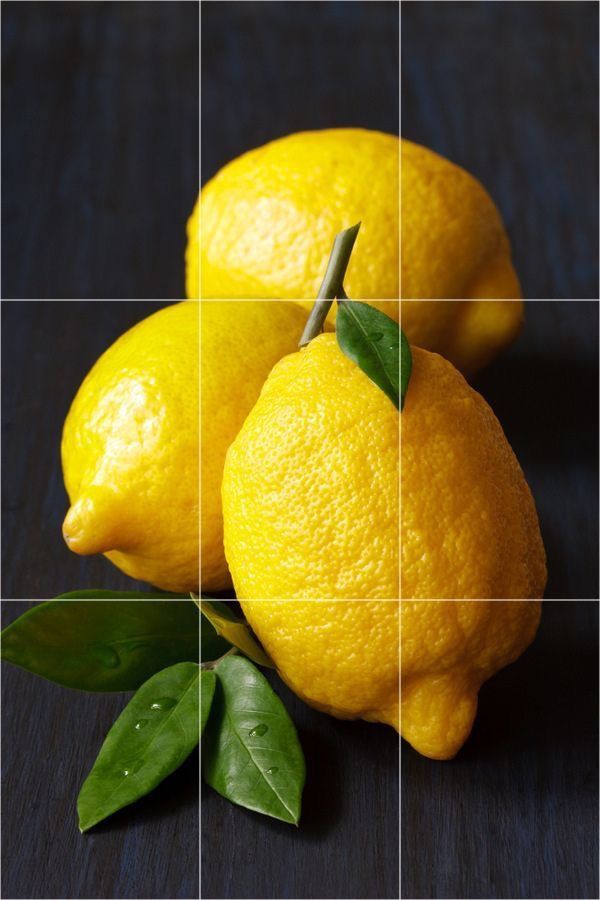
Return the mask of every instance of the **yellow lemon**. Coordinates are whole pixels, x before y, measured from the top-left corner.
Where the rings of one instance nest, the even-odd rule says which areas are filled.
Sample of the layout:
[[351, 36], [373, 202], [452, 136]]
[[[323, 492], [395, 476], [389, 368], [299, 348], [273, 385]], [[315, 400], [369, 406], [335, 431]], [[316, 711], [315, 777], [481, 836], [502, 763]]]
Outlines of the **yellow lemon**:
[[407, 599], [534, 599], [542, 597], [546, 579], [545, 555], [533, 498], [517, 460], [493, 412], [483, 398], [468, 385], [460, 373], [442, 356], [412, 347], [413, 368], [400, 421], [401, 437], [401, 597]]
[[409, 299], [517, 299], [521, 297], [519, 282], [511, 261], [510, 247], [499, 212], [483, 186], [467, 172], [430, 150], [406, 140], [401, 141], [401, 247], [401, 297]]
[[[201, 191], [200, 254], [201, 294], [203, 298], [242, 298], [308, 299], [316, 297], [336, 234], [361, 220], [362, 224], [345, 281], [346, 293], [355, 299], [397, 299], [399, 295], [399, 139], [391, 134], [352, 128], [295, 133], [252, 150], [225, 166]], [[188, 280], [189, 290], [195, 290], [193, 271]]]
[[314, 339], [306, 348], [281, 360], [269, 375], [258, 400], [227, 453], [222, 486], [225, 550], [238, 599], [398, 599], [398, 411], [382, 390], [339, 350], [334, 334], [323, 334]]
[[501, 668], [516, 660], [533, 641], [541, 617], [541, 603], [537, 601], [401, 601], [401, 735], [420, 753], [433, 759], [450, 759], [456, 754], [469, 736], [476, 713], [478, 693], [482, 684]]
[[161, 309], [126, 332], [99, 359], [84, 380], [74, 400], [63, 428], [62, 459], [65, 483], [71, 504], [62, 529], [69, 548], [82, 555], [102, 553], [129, 575], [173, 592], [197, 591], [199, 580], [199, 521], [198, 508], [199, 408], [198, 397], [199, 303], [186, 302]]
[[445, 300], [441, 301], [403, 300], [401, 304], [401, 326], [409, 341], [417, 346], [439, 353], [448, 359], [466, 376], [474, 374], [494, 359], [496, 355], [517, 337], [523, 322], [523, 300]]
[[201, 301], [201, 434], [202, 438], [201, 551], [201, 583], [203, 591], [217, 591], [232, 586], [223, 548], [223, 525], [221, 499], [221, 483], [226, 452], [258, 397], [262, 386], [273, 365], [284, 355], [296, 349], [307, 318], [305, 311], [292, 302], [260, 301]]
[[241, 601], [243, 612], [286, 683], [306, 703], [322, 711], [342, 719], [362, 718], [368, 721], [387, 723], [399, 730], [399, 656], [398, 601], [251, 601]]

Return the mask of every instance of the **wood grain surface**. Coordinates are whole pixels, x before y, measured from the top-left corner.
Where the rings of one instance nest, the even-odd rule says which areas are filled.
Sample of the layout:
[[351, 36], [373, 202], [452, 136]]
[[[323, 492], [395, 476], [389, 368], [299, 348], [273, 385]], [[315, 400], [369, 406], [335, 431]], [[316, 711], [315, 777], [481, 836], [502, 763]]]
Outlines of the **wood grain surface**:
[[[1, 895], [6, 898], [191, 898], [199, 897], [198, 818], [199, 771], [197, 751], [150, 795], [124, 809], [82, 836], [78, 829], [76, 805], [77, 794], [96, 757], [108, 730], [129, 700], [130, 693], [85, 693], [64, 688], [2, 663], [2, 840]], [[2, 627], [7, 625], [33, 604], [2, 601]]]
[[448, 2], [405, 2], [401, 4], [401, 128], [403, 137], [428, 146], [479, 177], [500, 207], [511, 238], [516, 269], [521, 279], [525, 298], [597, 298], [600, 291], [598, 279], [598, 4], [594, 2]]
[[244, 152], [277, 137], [302, 130], [353, 126], [376, 129], [399, 134], [399, 3], [374, 0], [329, 2], [259, 2], [202, 2], [201, 55], [201, 175], [203, 184], [224, 164]]
[[95, 2], [6, 2], [2, 4], [2, 261], [1, 295], [5, 298], [183, 298], [185, 225], [198, 192], [199, 150], [199, 3], [174, 0], [106, 3]]
[[264, 671], [297, 726], [307, 765], [307, 776], [301, 820], [298, 829], [229, 804], [202, 782], [201, 793], [201, 896], [207, 898], [378, 898], [399, 897], [399, 737], [391, 727], [363, 722], [342, 722], [310, 709], [289, 691], [275, 674]]
[[2, 547], [1, 596], [5, 599], [45, 599], [79, 588], [98, 588], [112, 590], [142, 590], [147, 587], [125, 576], [102, 556], [80, 557], [69, 551], [63, 539], [61, 525], [69, 505], [63, 483], [60, 459], [60, 443], [63, 424], [71, 403], [81, 382], [98, 357], [128, 328], [165, 305], [159, 302], [127, 301], [14, 301], [1, 303], [2, 345]]
[[401, 767], [401, 897], [410, 898], [598, 898], [598, 603], [574, 602], [544, 602], [541, 627], [533, 644], [518, 661], [493, 677], [481, 690], [478, 714], [471, 738], [453, 761], [434, 762], [416, 753], [406, 742], [402, 742]]

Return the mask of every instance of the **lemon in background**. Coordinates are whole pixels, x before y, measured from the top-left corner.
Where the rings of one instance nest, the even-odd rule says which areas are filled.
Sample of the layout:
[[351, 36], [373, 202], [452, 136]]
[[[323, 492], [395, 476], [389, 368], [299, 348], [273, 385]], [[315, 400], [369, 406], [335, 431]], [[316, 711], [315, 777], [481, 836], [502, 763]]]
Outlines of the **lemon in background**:
[[452, 362], [464, 374], [471, 377], [491, 361], [516, 338], [523, 324], [523, 300], [402, 300], [401, 305], [401, 326], [410, 343], [422, 348], [439, 353]]
[[408, 299], [519, 299], [521, 295], [520, 285], [511, 260], [510, 245], [499, 213], [493, 201], [480, 182], [463, 169], [426, 148], [403, 139], [401, 143], [401, 297]]
[[[222, 168], [201, 190], [199, 224], [195, 218], [190, 221], [187, 260], [188, 297], [235, 299], [307, 299], [316, 298], [336, 234], [361, 220], [361, 227], [345, 281], [346, 292], [354, 299], [397, 299], [399, 295], [399, 139], [393, 135], [357, 128], [341, 128], [292, 134], [245, 153]], [[196, 241], [199, 245], [201, 283], [198, 290]]]

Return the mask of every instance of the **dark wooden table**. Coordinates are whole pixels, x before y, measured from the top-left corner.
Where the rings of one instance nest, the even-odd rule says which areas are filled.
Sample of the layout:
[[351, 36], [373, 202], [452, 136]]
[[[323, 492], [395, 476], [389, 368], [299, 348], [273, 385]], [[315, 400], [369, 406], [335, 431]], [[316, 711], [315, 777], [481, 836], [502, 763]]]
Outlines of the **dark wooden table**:
[[399, 737], [391, 727], [361, 722], [343, 722], [312, 710], [292, 694], [275, 674], [263, 670], [280, 696], [298, 729], [307, 764], [307, 780], [304, 793], [302, 817], [298, 828], [246, 811], [227, 802], [203, 783], [201, 794], [201, 895], [206, 898], [379, 898], [399, 897]]
[[[199, 754], [195, 751], [183, 765], [148, 796], [126, 808], [82, 836], [78, 830], [76, 798], [109, 729], [130, 698], [130, 693], [86, 693], [63, 688], [14, 667], [2, 664], [2, 868], [1, 893], [4, 898], [176, 898], [197, 898], [199, 894]], [[17, 618], [32, 603], [2, 601], [2, 627]]]
[[600, 291], [598, 280], [598, 6], [597, 2], [451, 2], [404, 2], [401, 8], [401, 59], [402, 135], [441, 153], [479, 177], [500, 206], [512, 241], [515, 263], [527, 298], [597, 298]]
[[275, 138], [300, 130], [348, 126], [371, 128], [397, 134], [399, 129], [399, 3], [374, 0], [345, 1], [339, 2], [206, 2], [202, 4], [201, 155], [202, 184], [235, 156]]
[[185, 225], [197, 195], [199, 166], [199, 6], [198, 0], [145, 2], [31, 2], [2, 3], [2, 298], [183, 298]]
[[124, 575], [102, 556], [80, 557], [69, 551], [62, 537], [61, 524], [69, 505], [63, 483], [60, 456], [61, 432], [69, 407], [82, 380], [102, 352], [128, 328], [166, 304], [157, 302], [129, 301], [37, 301], [2, 301], [2, 564], [1, 597], [15, 599], [42, 599], [80, 588], [100, 588], [116, 590], [149, 589]]
[[418, 755], [406, 742], [402, 742], [401, 767], [401, 897], [412, 898], [598, 898], [598, 602], [544, 602], [542, 622], [535, 642], [517, 662], [498, 673], [482, 688], [477, 719], [470, 739], [453, 762], [435, 762]]

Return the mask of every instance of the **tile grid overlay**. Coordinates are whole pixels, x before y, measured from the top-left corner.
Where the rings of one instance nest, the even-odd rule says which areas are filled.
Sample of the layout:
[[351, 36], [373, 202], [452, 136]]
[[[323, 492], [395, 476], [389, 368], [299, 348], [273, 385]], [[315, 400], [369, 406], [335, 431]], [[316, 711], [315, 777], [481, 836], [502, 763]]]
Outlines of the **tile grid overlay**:
[[[578, 602], [590, 603], [597, 606], [599, 602], [598, 597], [593, 598], [583, 598]], [[399, 873], [400, 883], [400, 896], [409, 896], [402, 892], [402, 857], [400, 854], [400, 869]], [[400, 799], [401, 801], [402, 787], [402, 776], [401, 751], [399, 749], [399, 752], [400, 782]], [[530, 303], [543, 303], [547, 302], [566, 303], [572, 302], [567, 300], [563, 301], [546, 301], [541, 299], [537, 300], [527, 301]], [[1, 301], [3, 303], [21, 303], [34, 302], [32, 301], [23, 300], [19, 301], [8, 298]], [[553, 598], [544, 602], [548, 603], [555, 603], [566, 602], [561, 598]], [[199, 854], [201, 847], [202, 832], [201, 827], [202, 823], [200, 818], [199, 844], [198, 848]], [[400, 476], [399, 478], [399, 509], [401, 514], [402, 499], [400, 487]], [[401, 626], [402, 618], [400, 614], [399, 621], [399, 648], [401, 648], [401, 644], [400, 640], [401, 636]], [[592, 304], [598, 306], [600, 300], [590, 300], [588, 301], [579, 301]], [[390, 598], [391, 599], [380, 601], [386, 603], [394, 603], [398, 602], [396, 599]], [[201, 59], [200, 57], [199, 66], [199, 78], [201, 81]], [[105, 302], [113, 302], [117, 303], [122, 302], [132, 302], [130, 301], [123, 301], [113, 300]], [[200, 343], [199, 352], [201, 355], [201, 332], [199, 337]], [[201, 134], [201, 130], [199, 134], [200, 147], [202, 147]], [[29, 601], [24, 599], [19, 601], [26, 605]], [[199, 395], [201, 392], [201, 384], [199, 381], [198, 387]], [[200, 17], [200, 30], [202, 27], [202, 17]], [[400, 821], [400, 832], [402, 829], [402, 818]], [[200, 169], [198, 175], [198, 181], [200, 184]], [[432, 601], [414, 601], [425, 603]], [[202, 489], [201, 483], [199, 486], [200, 493]], [[339, 603], [343, 603], [347, 601], [340, 600]], [[401, 667], [401, 657], [400, 655], [399, 660]], [[401, 690], [400, 681], [399, 683], [399, 691]], [[454, 602], [456, 601], [449, 600], [446, 602]], [[402, 805], [400, 801], [400, 809], [402, 809]], [[64, 301], [67, 302], [78, 302], [76, 301]], [[398, 840], [400, 840], [400, 835], [398, 835]], [[200, 115], [200, 124], [202, 118]], [[401, 649], [399, 649], [399, 653], [401, 653]], [[499, 600], [498, 602], [503, 602]], [[520, 601], [512, 601], [516, 602]]]

